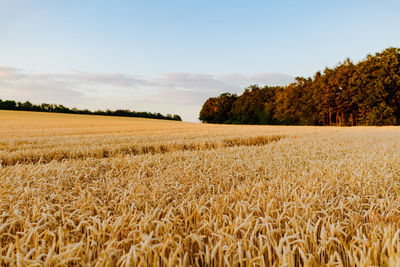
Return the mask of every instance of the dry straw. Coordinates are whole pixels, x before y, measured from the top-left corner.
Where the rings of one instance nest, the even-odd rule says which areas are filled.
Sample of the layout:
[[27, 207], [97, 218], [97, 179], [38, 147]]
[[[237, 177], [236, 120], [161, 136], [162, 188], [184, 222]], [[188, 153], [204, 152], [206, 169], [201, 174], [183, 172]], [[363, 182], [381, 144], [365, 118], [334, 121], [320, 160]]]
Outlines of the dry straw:
[[62, 266], [69, 265], [98, 266], [323, 266], [400, 266], [400, 129], [393, 127], [334, 128], [206, 125], [152, 120], [0, 111], [0, 157], [3, 164], [0, 170], [0, 261], [2, 265]]

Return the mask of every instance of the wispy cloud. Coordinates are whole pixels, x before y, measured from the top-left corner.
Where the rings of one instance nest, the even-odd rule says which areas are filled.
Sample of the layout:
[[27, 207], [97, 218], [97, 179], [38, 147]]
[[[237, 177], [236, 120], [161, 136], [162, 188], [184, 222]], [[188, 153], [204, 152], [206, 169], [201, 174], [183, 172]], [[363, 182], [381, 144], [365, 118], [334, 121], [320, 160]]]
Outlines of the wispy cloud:
[[252, 74], [237, 74], [221, 75], [221, 79], [228, 83], [237, 85], [241, 85], [241, 87], [251, 85], [249, 84], [270, 85], [286, 85], [294, 81], [294, 77], [290, 75], [279, 73], [256, 73]]
[[187, 90], [204, 90], [208, 91], [217, 89], [218, 90], [229, 90], [233, 85], [226, 82], [218, 76], [211, 75], [207, 74], [183, 73], [164, 73], [159, 77], [155, 79], [156, 83], [161, 87], [168, 88], [172, 89], [183, 88]]
[[15, 99], [21, 101], [29, 100], [35, 103], [49, 102], [90, 109], [125, 108], [136, 110], [144, 110], [153, 112], [172, 113], [181, 114], [184, 120], [197, 121], [198, 114], [204, 101], [209, 97], [216, 96], [224, 92], [241, 92], [243, 88], [252, 84], [267, 85], [284, 85], [293, 81], [294, 77], [285, 74], [273, 73], [237, 74], [218, 75], [189, 73], [163, 73], [154, 77], [145, 77], [137, 75], [131, 75], [120, 73], [93, 73], [77, 71], [77, 72], [58, 74], [29, 72], [11, 67], [0, 67], [0, 98]]

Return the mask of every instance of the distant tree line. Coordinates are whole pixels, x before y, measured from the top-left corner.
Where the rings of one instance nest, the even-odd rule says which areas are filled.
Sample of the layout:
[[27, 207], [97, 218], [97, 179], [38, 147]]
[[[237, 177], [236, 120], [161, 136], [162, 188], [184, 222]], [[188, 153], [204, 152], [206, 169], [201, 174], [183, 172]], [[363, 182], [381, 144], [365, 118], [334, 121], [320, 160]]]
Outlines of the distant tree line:
[[286, 86], [264, 86], [252, 85], [245, 89], [242, 95], [226, 93], [222, 94], [218, 97], [209, 98], [203, 105], [199, 119], [204, 122], [213, 123], [248, 124], [297, 125], [394, 125], [400, 125], [400, 48], [389, 48], [379, 53], [368, 55], [364, 60], [354, 64], [348, 59], [334, 68], [325, 68], [324, 73], [318, 72], [311, 78], [296, 77], [296, 82]]
[[15, 110], [28, 111], [49, 112], [79, 114], [97, 115], [112, 116], [135, 117], [145, 118], [160, 119], [180, 121], [183, 119], [178, 115], [174, 115], [168, 114], [165, 116], [159, 113], [141, 112], [132, 111], [125, 109], [124, 110], [120, 109], [114, 111], [110, 110], [102, 111], [104, 110], [98, 110], [93, 112], [87, 109], [79, 110], [81, 109], [73, 108], [71, 109], [62, 105], [50, 104], [45, 103], [38, 105], [33, 104], [28, 101], [24, 102], [17, 102], [13, 100], [4, 100], [4, 101], [0, 99], [0, 110]]

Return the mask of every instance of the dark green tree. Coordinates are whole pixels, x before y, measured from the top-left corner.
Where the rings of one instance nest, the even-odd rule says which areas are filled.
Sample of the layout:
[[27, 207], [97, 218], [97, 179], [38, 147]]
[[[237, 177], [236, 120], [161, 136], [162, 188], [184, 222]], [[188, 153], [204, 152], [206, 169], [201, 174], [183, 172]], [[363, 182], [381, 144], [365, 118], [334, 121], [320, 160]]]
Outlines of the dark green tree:
[[259, 124], [323, 125], [400, 125], [400, 48], [389, 48], [374, 55], [368, 55], [365, 59], [354, 65], [349, 59], [333, 68], [325, 68], [324, 73], [318, 72], [311, 78], [297, 77], [295, 82], [289, 85], [281, 87], [270, 87], [266, 86], [262, 88], [256, 85], [250, 86], [232, 103], [222, 105], [221, 97], [208, 99], [204, 105], [200, 115], [202, 121], [218, 123]]
[[214, 123], [226, 123], [229, 118], [228, 114], [233, 104], [237, 98], [236, 94], [224, 93], [219, 96], [220, 97], [215, 98], [211, 98], [206, 101], [203, 106], [200, 112], [199, 120], [203, 122]]

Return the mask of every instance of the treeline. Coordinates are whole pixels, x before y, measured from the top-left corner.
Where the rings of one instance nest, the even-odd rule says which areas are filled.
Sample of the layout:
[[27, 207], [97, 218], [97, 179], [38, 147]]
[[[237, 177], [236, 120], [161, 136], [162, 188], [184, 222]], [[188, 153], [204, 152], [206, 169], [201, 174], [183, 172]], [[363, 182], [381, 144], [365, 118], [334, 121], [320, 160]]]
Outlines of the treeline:
[[113, 116], [134, 117], [145, 118], [160, 119], [180, 121], [183, 119], [178, 115], [174, 115], [168, 114], [165, 116], [159, 113], [141, 112], [120, 109], [112, 111], [113, 110], [105, 110], [107, 111], [98, 110], [93, 112], [87, 109], [80, 110], [76, 108], [71, 109], [62, 105], [50, 104], [45, 103], [38, 105], [33, 104], [28, 101], [23, 103], [10, 100], [4, 100], [4, 101], [0, 99], [0, 110], [15, 110], [28, 111], [49, 112], [64, 113], [77, 114], [98, 115]]
[[215, 123], [288, 125], [400, 125], [400, 48], [389, 48], [379, 53], [369, 55], [361, 62], [354, 64], [348, 59], [334, 68], [325, 68], [324, 73], [318, 72], [311, 78], [297, 77], [295, 82], [287, 86], [267, 86], [261, 87], [253, 85], [245, 89], [242, 95], [226, 93], [222, 94], [218, 97], [209, 98], [203, 105], [199, 119], [204, 122]]

